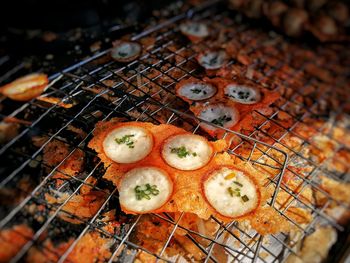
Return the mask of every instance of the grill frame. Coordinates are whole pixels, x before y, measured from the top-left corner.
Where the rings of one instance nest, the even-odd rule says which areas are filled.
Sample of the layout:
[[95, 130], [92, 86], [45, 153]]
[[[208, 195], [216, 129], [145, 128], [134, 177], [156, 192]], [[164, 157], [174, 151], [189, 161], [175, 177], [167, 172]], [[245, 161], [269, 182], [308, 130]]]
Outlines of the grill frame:
[[[102, 74], [104, 69], [109, 67], [116, 62], [109, 62], [84, 73], [84, 69], [79, 75], [75, 71], [83, 70], [85, 66], [108, 54], [109, 50], [105, 50], [90, 58], [74, 65], [50, 77], [52, 84], [46, 93], [48, 95], [54, 95], [63, 94], [62, 101], [71, 98], [75, 99], [85, 92], [80, 89], [81, 86], [88, 86], [104, 85], [102, 81], [111, 77], [120, 77], [119, 73], [127, 68], [132, 69], [136, 64], [140, 63], [145, 64], [144, 61], [147, 57], [159, 54], [159, 50], [166, 49], [168, 50], [166, 44], [155, 47], [151, 47], [146, 54], [135, 61], [118, 69], [117, 72], [112, 72], [110, 76]], [[236, 260], [243, 261], [250, 258], [253, 262], [257, 260], [266, 262], [259, 254], [261, 250], [270, 251], [269, 247], [263, 244], [263, 238], [259, 235], [247, 233], [233, 222], [227, 225], [222, 225], [217, 219], [213, 219], [220, 225], [217, 235], [207, 248], [203, 248], [198, 242], [197, 244], [207, 255], [205, 261], [218, 261], [211, 255], [214, 242], [218, 244], [218, 240], [222, 233], [229, 233], [234, 236], [245, 247], [240, 250], [231, 247], [232, 251], [238, 253], [235, 257]], [[159, 35], [159, 40], [165, 39], [173, 34], [178, 35], [177, 28], [175, 23], [195, 15], [193, 19], [212, 19], [217, 21], [228, 13], [222, 12], [217, 14], [214, 7], [221, 1], [208, 1], [204, 5], [190, 10], [139, 34], [131, 38], [133, 41], [139, 40], [152, 34], [164, 30], [166, 31]], [[233, 133], [248, 142], [253, 144], [253, 150], [259, 149], [258, 145], [269, 147], [269, 151], [263, 151], [263, 156], [273, 157], [267, 152], [275, 150], [285, 156], [285, 160], [280, 165], [280, 172], [274, 181], [276, 190], [270, 205], [273, 205], [279, 188], [288, 191], [290, 195], [301, 203], [304, 202], [298, 198], [302, 190], [297, 194], [292, 193], [281, 185], [282, 176], [285, 169], [292, 171], [286, 167], [288, 162], [288, 153], [272, 145], [267, 144], [262, 141], [254, 139], [254, 135], [259, 132], [262, 132], [262, 128], [265, 124], [270, 122], [281, 125], [273, 119], [280, 111], [284, 111], [283, 107], [287, 107], [288, 103], [293, 103], [290, 97], [281, 107], [270, 116], [266, 116], [260, 113], [266, 120], [250, 134], [248, 136], [227, 130], [227, 132]], [[126, 101], [136, 108], [147, 104], [149, 108], [155, 105], [159, 106], [159, 111], [166, 111], [171, 112], [171, 120], [174, 121], [173, 116], [196, 119], [185, 113], [181, 112], [170, 106], [171, 102], [161, 104], [151, 96], [146, 94], [141, 99], [131, 96], [132, 93], [121, 93], [117, 94], [121, 97], [116, 101], [115, 108], [110, 110], [110, 114], [106, 115], [105, 119], [111, 117], [120, 106]], [[181, 228], [180, 224], [180, 220], [174, 220], [168, 215], [155, 215], [160, 217], [173, 225], [173, 230], [167, 239], [161, 253], [157, 255], [138, 246], [127, 240], [132, 231], [136, 226], [142, 216], [137, 216], [135, 222], [131, 224], [128, 232], [122, 237], [113, 235], [112, 238], [121, 242], [113, 252], [112, 257], [116, 255], [124, 244], [144, 251], [153, 255], [158, 259], [167, 260], [161, 256], [172, 238], [177, 228]], [[59, 262], [63, 262], [79, 240], [88, 231], [92, 228], [96, 230], [101, 231], [106, 235], [109, 234], [94, 225], [94, 222], [107, 204], [110, 199], [115, 198], [115, 190], [107, 194], [108, 196], [96, 215], [88, 222], [84, 222], [85, 226], [76, 240], [60, 258]], [[59, 165], [57, 165], [21, 203], [5, 217], [0, 222], [0, 228], [5, 227], [11, 220], [24, 206], [28, 202], [35, 197], [35, 192], [40, 190], [50, 178], [57, 169]], [[33, 239], [37, 239], [56, 217], [63, 207], [71, 198], [67, 198], [58, 208], [53, 209], [54, 213], [49, 218], [40, 228], [32, 239], [24, 246], [13, 260], [14, 262], [21, 259], [30, 247], [35, 243]], [[35, 128], [34, 126], [47, 116], [61, 109], [56, 105], [52, 105], [37, 119], [26, 129], [3, 147], [0, 151], [0, 157], [21, 139], [19, 136], [23, 136], [30, 130]], [[60, 129], [53, 134], [48, 133], [49, 137], [48, 144], [51, 140], [59, 138], [58, 135], [72, 123], [101, 96], [108, 93], [110, 86], [106, 90], [94, 96], [92, 100], [88, 100], [84, 107]], [[311, 224], [305, 229], [299, 226], [303, 231], [304, 235], [309, 233], [318, 219], [326, 220], [335, 227], [342, 231], [343, 228], [322, 212], [329, 205], [327, 204], [321, 209], [309, 208], [314, 213], [318, 214]], [[271, 252], [274, 258], [271, 262], [282, 260], [290, 253], [294, 253], [292, 248], [286, 244], [282, 237], [287, 237], [283, 234], [270, 236], [287, 251], [277, 255]], [[44, 145], [31, 156], [27, 156], [26, 162], [25, 162], [4, 180], [1, 181], [0, 187], [4, 187], [8, 183], [15, 179], [18, 172], [36, 158], [36, 156], [42, 152]], [[136, 86], [131, 80], [141, 74], [142, 78], [148, 78], [145, 72], [149, 69], [145, 68], [130, 77], [123, 79], [120, 83], [111, 88], [114, 92], [120, 86], [127, 84], [133, 87], [134, 91], [142, 87]], [[26, 111], [28, 107], [42, 107], [34, 100], [23, 105], [5, 117], [15, 117]], [[274, 144], [281, 145], [288, 150], [292, 150], [294, 155], [304, 158], [300, 152], [296, 152], [285, 145], [281, 142], [284, 137], [293, 132], [293, 129], [287, 128], [285, 134], [278, 139], [273, 138], [268, 134], [264, 134], [274, 139]], [[87, 179], [93, 175], [99, 164], [82, 180], [75, 177], [70, 178], [81, 184], [71, 193], [70, 197], [77, 193], [82, 186], [87, 184]], [[320, 167], [314, 163], [315, 169], [308, 175], [309, 179], [302, 178], [304, 187], [311, 184], [315, 188], [319, 187], [312, 181]], [[173, 56], [177, 56], [181, 51], [175, 52], [168, 57], [160, 57], [159, 63], [149, 66], [167, 76], [171, 70], [163, 72], [158, 66]], [[74, 146], [70, 153], [60, 164], [69, 158], [76, 148], [82, 147], [90, 139], [88, 134], [79, 144]], [[246, 241], [234, 234], [231, 229], [240, 231], [249, 237], [249, 242]], [[272, 68], [265, 74], [263, 79], [269, 77], [285, 64], [281, 63], [276, 68]], [[71, 82], [58, 88], [53, 87], [58, 83], [65, 79], [70, 79]], [[297, 91], [291, 87], [294, 93], [293, 97], [301, 96], [306, 97], [303, 93], [303, 89]], [[160, 92], [170, 92], [169, 87], [174, 86], [175, 80], [167, 87], [161, 86]], [[185, 57], [183, 64], [190, 62], [193, 63], [194, 54], [190, 57]], [[293, 71], [294, 76], [304, 72], [303, 65], [301, 68]], [[138, 116], [142, 122], [142, 117], [149, 114], [146, 109]], [[193, 74], [196, 70], [195, 68], [193, 72], [185, 72], [183, 78]], [[173, 67], [182, 70], [182, 64], [178, 65], [176, 63]], [[231, 153], [233, 154], [243, 145], [239, 145]], [[311, 108], [317, 107], [318, 103], [316, 100]], [[311, 141], [301, 138], [305, 142], [312, 145]], [[148, 79], [152, 83], [156, 83], [156, 79]], [[239, 29], [243, 31], [247, 28], [243, 26]], [[73, 86], [73, 89], [68, 92], [69, 86]], [[343, 148], [346, 146], [339, 143], [339, 147]], [[303, 118], [297, 121], [302, 121], [306, 118], [303, 114]], [[252, 161], [250, 153], [248, 160]], [[96, 81], [95, 75], [100, 76]], [[254, 79], [258, 83], [263, 81]], [[99, 108], [105, 106], [97, 104]], [[322, 191], [331, 199], [330, 195]], [[188, 44], [186, 48], [194, 44]], [[252, 252], [252, 254], [247, 253], [246, 251]], [[152, 119], [152, 115], [147, 117]], [[92, 130], [88, 130], [90, 135]], [[296, 176], [302, 176], [296, 173]], [[255, 52], [254, 48], [251, 52]], [[309, 114], [312, 114], [311, 109]], [[86, 84], [79, 84], [83, 82]], [[144, 83], [141, 85], [148, 85]], [[99, 189], [94, 186], [98, 190], [104, 190]]]

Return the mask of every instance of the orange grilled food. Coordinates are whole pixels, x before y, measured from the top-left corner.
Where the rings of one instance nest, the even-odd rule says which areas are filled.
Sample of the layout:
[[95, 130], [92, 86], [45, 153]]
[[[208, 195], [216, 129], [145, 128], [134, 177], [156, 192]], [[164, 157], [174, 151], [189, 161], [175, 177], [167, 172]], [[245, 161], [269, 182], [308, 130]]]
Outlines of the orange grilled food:
[[17, 79], [14, 81], [0, 88], [0, 92], [5, 96], [13, 100], [20, 101], [27, 101], [37, 97], [44, 91], [47, 86], [49, 82], [47, 75], [39, 73], [35, 73]]
[[[177, 212], [193, 213], [204, 219], [214, 216], [226, 222], [233, 220], [248, 220], [253, 223], [260, 218], [266, 221], [269, 216], [273, 219], [284, 223], [266, 230], [257, 226], [257, 230], [262, 233], [279, 231], [280, 227], [286, 230], [286, 220], [272, 210], [274, 209], [265, 205], [267, 200], [271, 195], [271, 189], [264, 186], [267, 177], [258, 172], [248, 163], [234, 164], [234, 157], [223, 151], [227, 150], [227, 143], [223, 140], [212, 142], [207, 141], [204, 137], [198, 136], [171, 125], [154, 125], [150, 123], [131, 122], [123, 123], [110, 121], [98, 123], [95, 131], [94, 138], [90, 141], [89, 146], [96, 151], [107, 168], [104, 178], [113, 182], [118, 187], [121, 206], [124, 212], [134, 214], [146, 213]], [[129, 131], [135, 131], [134, 127], [145, 129], [152, 135], [152, 150], [143, 158], [131, 163], [118, 163], [106, 156], [104, 149], [104, 140], [117, 129], [131, 127]], [[213, 176], [222, 168], [230, 175], [224, 178], [228, 186], [239, 187], [239, 195], [230, 193], [229, 187], [224, 186], [217, 196], [213, 197], [211, 187], [207, 187], [212, 182], [216, 183]], [[179, 161], [174, 166], [168, 158], [164, 158], [164, 147], [173, 147], [167, 154], [172, 154], [179, 158], [183, 158], [183, 163], [189, 170], [184, 169]], [[199, 166], [186, 166], [186, 161], [191, 160], [195, 162], [199, 160], [202, 153], [208, 154], [207, 161]], [[128, 147], [117, 153], [122, 154], [130, 148], [130, 151], [134, 151], [139, 142], [126, 139], [122, 142]], [[193, 141], [198, 140], [207, 145], [204, 152], [199, 148], [194, 148], [188, 143], [187, 138]], [[227, 206], [223, 207], [215, 205], [219, 199], [226, 200]], [[231, 204], [238, 204], [237, 209], [224, 210]], [[115, 143], [123, 140], [116, 138]], [[174, 140], [180, 147], [175, 147]], [[266, 214], [261, 211], [271, 211]], [[208, 152], [207, 147], [211, 148]]]

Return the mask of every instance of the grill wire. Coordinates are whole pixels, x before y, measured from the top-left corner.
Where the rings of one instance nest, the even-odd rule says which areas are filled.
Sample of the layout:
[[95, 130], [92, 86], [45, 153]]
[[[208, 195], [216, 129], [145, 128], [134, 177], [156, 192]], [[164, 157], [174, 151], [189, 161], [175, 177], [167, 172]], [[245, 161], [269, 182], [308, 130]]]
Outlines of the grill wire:
[[[234, 221], [226, 225], [212, 217], [218, 228], [214, 237], [184, 228], [181, 224], [183, 214], [176, 218], [168, 214], [152, 215], [165, 223], [173, 226], [158, 254], [133, 241], [131, 237], [145, 215], [131, 216], [120, 216], [124, 221], [115, 232], [106, 231], [103, 219], [106, 212], [115, 209], [118, 217], [121, 213], [118, 204], [118, 195], [114, 187], [101, 179], [104, 171], [103, 166], [96, 158], [96, 154], [86, 146], [91, 139], [94, 127], [97, 122], [115, 117], [132, 120], [174, 124], [201, 135], [197, 119], [191, 115], [182, 101], [174, 95], [174, 88], [177, 82], [190, 76], [199, 77], [204, 75], [195, 60], [198, 51], [210, 48], [208, 43], [202, 42], [195, 44], [189, 43], [179, 32], [178, 23], [194, 13], [193, 19], [224, 23], [227, 28], [233, 29], [232, 38], [236, 38], [241, 47], [249, 47], [244, 54], [250, 60], [246, 75], [271, 90], [281, 92], [282, 98], [273, 105], [271, 113], [254, 112], [261, 122], [256, 128], [243, 134], [234, 133], [240, 142], [229, 152], [241, 159], [250, 161], [258, 168], [271, 167], [275, 172], [271, 180], [275, 190], [274, 198], [278, 191], [285, 191], [291, 198], [286, 207], [277, 210], [284, 216], [304, 235], [311, 233], [317, 224], [329, 224], [341, 231], [343, 227], [333, 218], [325, 213], [333, 198], [319, 187], [318, 177], [321, 173], [329, 177], [343, 181], [349, 181], [348, 163], [346, 172], [338, 173], [328, 167], [340, 151], [349, 152], [349, 143], [337, 140], [333, 132], [340, 127], [348, 133], [350, 120], [342, 83], [331, 87], [326, 79], [307, 72], [308, 66], [312, 64], [329, 72], [335, 78], [348, 78], [348, 73], [341, 70], [350, 64], [349, 56], [340, 52], [337, 45], [313, 48], [292, 43], [275, 33], [266, 33], [241, 22], [239, 16], [233, 17], [221, 8], [215, 1], [189, 11], [131, 38], [144, 44], [146, 51], [139, 59], [124, 66], [108, 59], [108, 51], [102, 52], [89, 59], [64, 70], [50, 77], [53, 83], [45, 94], [60, 98], [59, 103], [50, 105], [34, 100], [22, 105], [3, 100], [4, 109], [1, 114], [2, 118], [14, 117], [26, 121], [18, 135], [1, 148], [0, 153], [3, 164], [0, 189], [11, 189], [21, 196], [17, 203], [4, 205], [0, 214], [0, 228], [5, 229], [20, 223], [28, 224], [34, 231], [34, 235], [29, 237], [19, 232], [25, 239], [24, 244], [14, 257], [13, 262], [24, 260], [33, 248], [43, 251], [55, 261], [62, 262], [69, 261], [69, 255], [88, 233], [97, 233], [105, 238], [106, 243], [101, 245], [109, 248], [107, 262], [134, 261], [139, 250], [159, 260], [169, 261], [164, 255], [165, 250], [174, 239], [175, 232], [180, 229], [187, 229], [186, 240], [193, 243], [204, 255], [203, 262], [220, 262], [214, 248], [221, 247], [234, 261], [247, 262], [279, 262], [295, 251], [291, 237], [284, 233], [263, 237], [253, 231], [248, 231]], [[64, 206], [85, 187], [89, 187], [103, 196], [103, 201], [92, 218], [81, 218], [64, 210]], [[85, 169], [76, 176], [67, 174], [63, 184], [55, 188], [53, 175], [60, 171], [60, 166], [79, 149], [86, 154]], [[57, 140], [69, 146], [69, 152], [61, 162], [52, 167], [41, 159], [45, 145]], [[293, 204], [305, 208], [313, 214], [313, 221], [307, 225], [300, 225], [284, 213]], [[322, 207], [316, 207], [305, 202], [301, 196], [308, 186], [321, 192], [329, 199]], [[317, 141], [300, 133], [301, 128], [309, 129], [332, 145], [332, 151], [320, 161], [318, 157], [323, 153]], [[285, 171], [303, 181], [300, 190], [296, 193], [280, 182]], [[335, 111], [330, 111], [323, 99], [335, 96], [341, 102]], [[48, 203], [45, 195], [49, 192], [58, 195], [67, 194], [59, 204]], [[67, 241], [70, 236], [75, 239], [59, 251], [44, 241], [49, 239], [56, 244]], [[31, 136], [45, 136], [46, 142], [37, 149], [31, 145]], [[70, 126], [78, 127], [87, 133], [81, 137], [71, 134]], [[59, 217], [63, 214], [79, 221], [80, 224], [68, 224]], [[292, 59], [299, 52], [313, 53], [310, 57], [305, 56], [297, 63]], [[28, 177], [33, 188], [23, 189], [18, 182]], [[67, 109], [59, 106], [60, 102], [73, 103], [74, 107]], [[235, 246], [226, 245], [224, 241], [228, 236], [235, 241]], [[312, 127], [312, 121], [325, 120], [322, 125]], [[242, 60], [231, 60], [231, 64], [243, 66]], [[272, 135], [269, 131], [269, 127], [278, 127], [278, 132]], [[290, 165], [304, 167], [302, 171], [291, 169]], [[293, 136], [296, 145], [288, 144]], [[97, 87], [101, 88], [95, 93], [90, 90]], [[199, 236], [208, 242], [198, 242]], [[97, 179], [98, 183], [93, 184], [91, 178]], [[44, 169], [51, 169], [46, 175]], [[289, 119], [288, 126], [283, 121]], [[275, 197], [270, 204], [274, 205]]]

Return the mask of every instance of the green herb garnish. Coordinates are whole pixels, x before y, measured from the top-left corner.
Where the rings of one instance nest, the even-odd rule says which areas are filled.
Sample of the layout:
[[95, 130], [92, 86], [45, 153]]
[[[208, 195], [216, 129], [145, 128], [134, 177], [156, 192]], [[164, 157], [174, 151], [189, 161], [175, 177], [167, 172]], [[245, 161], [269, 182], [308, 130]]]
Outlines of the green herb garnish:
[[190, 153], [186, 148], [185, 146], [180, 146], [182, 147], [172, 148], [171, 149], [171, 153], [176, 153], [179, 158], [184, 158], [188, 156], [188, 155], [197, 156], [197, 153], [195, 152]]
[[130, 139], [136, 135], [126, 135], [121, 138], [116, 138], [115, 141], [117, 144], [125, 144], [130, 148], [134, 148], [134, 142]]
[[136, 195], [136, 199], [138, 200], [142, 200], [144, 198], [148, 200], [150, 200], [152, 195], [156, 196], [157, 195], [161, 192], [158, 190], [156, 185], [151, 185], [147, 183], [147, 184], [143, 186], [137, 185], [134, 189]]
[[129, 54], [128, 53], [120, 51], [119, 50], [118, 55], [121, 57], [125, 57]]
[[230, 117], [226, 117], [228, 116], [224, 115], [220, 117], [211, 121], [211, 123], [221, 126], [224, 126], [224, 123], [232, 120], [232, 118]]
[[232, 182], [240, 187], [242, 187], [244, 186], [240, 183], [236, 181], [234, 181]]
[[240, 198], [244, 201], [242, 202], [248, 202], [249, 200], [248, 196], [246, 195], [244, 195]]
[[190, 90], [192, 91], [192, 92], [196, 94], [198, 94], [202, 91], [199, 89], [195, 88]]
[[229, 193], [231, 196], [232, 197], [237, 196], [235, 197], [239, 197], [241, 196], [240, 189], [238, 188], [233, 189], [232, 187], [228, 187], [227, 189]]

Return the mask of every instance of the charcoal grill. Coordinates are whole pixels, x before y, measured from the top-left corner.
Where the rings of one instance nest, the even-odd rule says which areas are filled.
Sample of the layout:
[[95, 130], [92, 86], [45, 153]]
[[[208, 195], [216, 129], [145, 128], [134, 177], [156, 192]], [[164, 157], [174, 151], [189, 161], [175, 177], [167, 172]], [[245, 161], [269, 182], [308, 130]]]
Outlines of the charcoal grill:
[[[290, 221], [304, 236], [310, 234], [317, 224], [330, 224], [346, 236], [347, 230], [333, 218], [324, 212], [334, 199], [319, 187], [318, 175], [322, 174], [345, 182], [349, 180], [349, 165], [344, 173], [337, 173], [328, 167], [340, 151], [349, 152], [349, 143], [337, 139], [334, 132], [339, 127], [348, 132], [350, 119], [347, 93], [350, 89], [345, 84], [349, 77], [350, 53], [339, 45], [333, 44], [316, 48], [295, 43], [274, 32], [266, 32], [252, 27], [247, 23], [241, 23], [242, 17], [225, 10], [218, 1], [209, 1], [202, 4], [131, 37], [135, 41], [143, 43], [146, 52], [138, 59], [124, 66], [108, 58], [108, 49], [50, 76], [51, 84], [44, 95], [59, 98], [57, 104], [46, 104], [35, 99], [25, 104], [14, 103], [2, 97], [2, 118], [16, 118], [23, 121], [18, 135], [3, 145], [0, 151], [2, 162], [1, 190], [11, 189], [22, 198], [2, 206], [0, 228], [5, 229], [20, 223], [28, 224], [34, 231], [33, 237], [25, 237], [26, 241], [13, 258], [12, 262], [25, 261], [33, 247], [44, 252], [59, 262], [69, 261], [69, 256], [83, 237], [88, 233], [96, 232], [104, 236], [110, 253], [105, 260], [109, 262], [134, 261], [140, 250], [158, 260], [173, 262], [176, 258], [169, 259], [164, 256], [165, 250], [172, 241], [177, 228], [188, 230], [186, 238], [195, 244], [204, 255], [203, 262], [221, 262], [214, 252], [216, 246], [221, 246], [233, 261], [246, 262], [283, 262], [291, 253], [295, 253], [295, 245], [286, 233], [262, 237], [254, 231], [249, 231], [235, 222], [224, 224], [214, 217], [218, 229], [214, 237], [184, 228], [181, 224], [182, 215], [177, 219], [168, 214], [153, 215], [173, 226], [159, 253], [155, 253], [130, 239], [143, 216], [124, 216], [119, 233], [109, 233], [103, 226], [102, 215], [112, 209], [116, 209], [117, 218], [121, 213], [118, 203], [118, 194], [113, 186], [101, 179], [104, 170], [95, 153], [87, 147], [97, 121], [118, 117], [126, 120], [147, 121], [155, 123], [168, 123], [185, 127], [188, 131], [201, 134], [197, 118], [193, 116], [182, 101], [174, 95], [174, 88], [177, 82], [190, 76], [200, 77], [204, 74], [195, 60], [198, 50], [211, 48], [206, 42], [190, 43], [179, 32], [178, 24], [188, 18], [223, 23], [232, 30], [230, 37], [236, 39], [242, 47], [249, 47], [244, 54], [249, 60], [246, 76], [270, 89], [282, 93], [282, 98], [274, 104], [269, 114], [255, 112], [261, 123], [251, 131], [239, 133], [224, 129], [227, 134], [234, 134], [239, 142], [228, 152], [262, 169], [267, 167], [275, 172], [270, 183], [276, 189], [269, 205], [274, 206], [277, 192], [284, 191], [291, 196], [288, 205], [278, 211]], [[65, 206], [85, 185], [103, 194], [103, 202], [92, 218], [80, 218], [64, 210]], [[76, 176], [67, 175], [64, 184], [53, 190], [52, 177], [59, 168], [78, 148], [86, 153], [85, 169]], [[55, 139], [69, 145], [69, 152], [60, 164], [52, 168], [40, 158], [46, 145]], [[292, 203], [305, 208], [313, 214], [313, 221], [307, 225], [302, 225], [287, 216], [285, 212]], [[328, 201], [321, 207], [316, 207], [305, 202], [301, 196], [304, 190], [310, 186], [327, 196]], [[285, 172], [290, 173], [303, 181], [300, 190], [297, 194], [280, 183]], [[334, 147], [320, 162], [316, 155], [322, 153], [316, 140], [315, 136], [321, 136]], [[51, 190], [58, 194], [68, 193], [62, 202], [55, 205], [47, 202], [44, 194]], [[56, 242], [67, 241], [70, 236], [75, 240], [59, 252], [45, 243], [46, 238]], [[308, 69], [311, 64], [340, 80], [332, 87], [327, 78]], [[31, 145], [30, 138], [35, 135], [46, 136], [46, 142], [37, 149]], [[70, 224], [60, 219], [62, 213], [77, 220], [81, 224]], [[72, 125], [85, 131], [84, 136], [72, 135], [70, 129]], [[332, 110], [327, 102], [330, 97], [336, 97], [339, 104]], [[24, 178], [28, 178], [30, 187], [23, 189], [18, 183]], [[304, 137], [299, 130], [313, 130], [313, 137]], [[243, 65], [244, 60], [230, 60], [231, 65]], [[75, 104], [72, 108], [59, 107], [62, 102]], [[224, 241], [224, 237], [230, 236], [235, 242], [227, 245]], [[296, 145], [290, 145], [287, 140], [292, 137], [297, 138]], [[194, 238], [201, 237], [208, 241], [205, 246]], [[271, 134], [268, 127], [278, 127], [278, 133]], [[291, 169], [291, 165], [304, 167], [303, 171]], [[97, 178], [98, 184], [91, 184], [90, 178]], [[91, 92], [93, 87], [100, 87], [99, 91]], [[53, 169], [48, 173], [43, 172], [47, 167]], [[284, 119], [290, 120], [287, 126], [283, 123]], [[311, 127], [314, 121], [322, 124]], [[299, 61], [294, 61], [295, 56], [299, 57]], [[310, 55], [301, 57], [301, 53]]]

